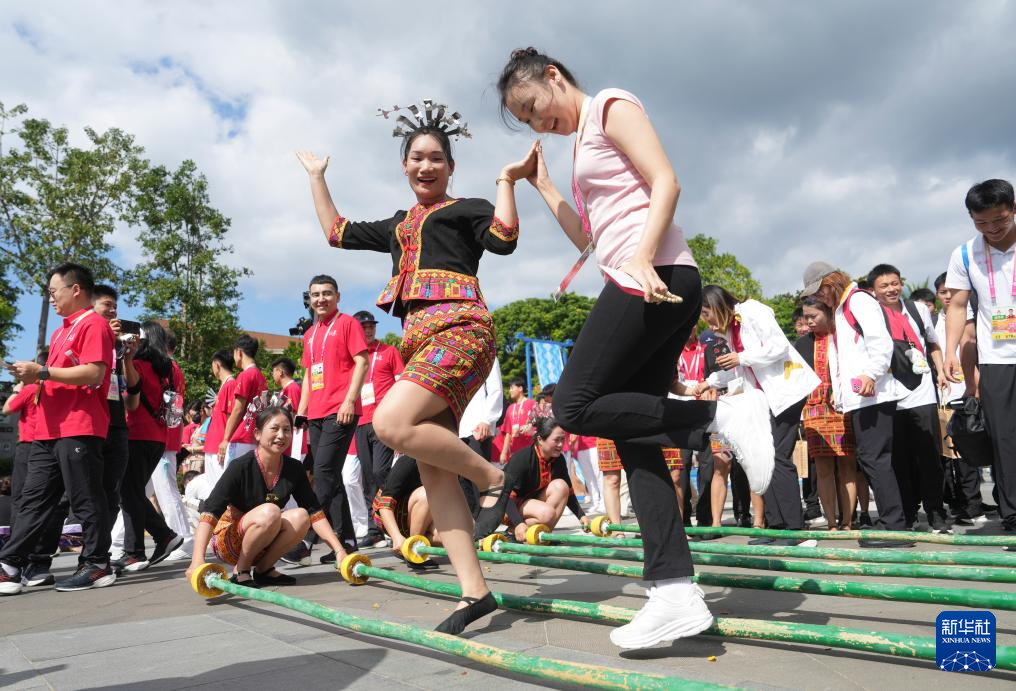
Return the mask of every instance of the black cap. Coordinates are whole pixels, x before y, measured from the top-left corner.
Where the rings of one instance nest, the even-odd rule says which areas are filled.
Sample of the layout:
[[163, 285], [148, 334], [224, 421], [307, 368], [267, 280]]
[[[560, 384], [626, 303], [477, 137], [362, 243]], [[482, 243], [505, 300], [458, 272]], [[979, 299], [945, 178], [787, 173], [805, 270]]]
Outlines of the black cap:
[[361, 325], [368, 324], [377, 324], [377, 320], [373, 316], [371, 313], [365, 310], [361, 310], [353, 315], [356, 320], [360, 322]]

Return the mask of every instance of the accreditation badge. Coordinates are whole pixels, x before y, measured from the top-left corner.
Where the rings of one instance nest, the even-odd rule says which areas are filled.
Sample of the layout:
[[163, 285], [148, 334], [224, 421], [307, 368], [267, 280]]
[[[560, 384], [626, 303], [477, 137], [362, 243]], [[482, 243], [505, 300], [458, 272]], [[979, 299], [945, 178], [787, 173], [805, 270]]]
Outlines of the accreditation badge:
[[991, 336], [993, 341], [1016, 340], [1016, 306], [1010, 304], [1009, 306], [993, 307], [991, 314]]
[[310, 369], [311, 383], [311, 390], [314, 391], [322, 390], [325, 386], [324, 381], [324, 362], [313, 364]]
[[375, 402], [375, 391], [373, 382], [366, 382], [361, 389], [360, 396], [361, 404], [365, 406], [373, 405]]

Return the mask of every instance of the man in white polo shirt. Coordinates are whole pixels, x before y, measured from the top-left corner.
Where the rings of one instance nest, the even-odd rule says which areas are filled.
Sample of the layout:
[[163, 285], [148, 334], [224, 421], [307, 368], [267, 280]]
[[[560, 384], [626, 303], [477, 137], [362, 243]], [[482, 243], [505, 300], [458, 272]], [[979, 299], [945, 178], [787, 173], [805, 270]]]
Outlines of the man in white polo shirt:
[[973, 292], [977, 299], [976, 323], [980, 400], [994, 451], [994, 471], [1000, 515], [1006, 531], [1016, 532], [1016, 386], [1016, 277], [1014, 273], [1014, 255], [1016, 251], [1016, 202], [1012, 184], [1003, 180], [993, 179], [975, 185], [968, 191], [965, 202], [978, 234], [952, 252], [945, 286], [953, 292], [946, 319], [947, 347], [946, 373], [950, 381], [957, 382], [961, 380], [961, 366], [956, 354], [966, 320], [967, 306]]

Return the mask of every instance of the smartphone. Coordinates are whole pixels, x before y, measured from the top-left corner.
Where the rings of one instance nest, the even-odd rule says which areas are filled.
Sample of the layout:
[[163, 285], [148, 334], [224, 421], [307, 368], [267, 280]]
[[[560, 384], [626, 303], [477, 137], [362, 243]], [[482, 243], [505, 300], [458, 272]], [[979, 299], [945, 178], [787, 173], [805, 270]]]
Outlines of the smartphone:
[[125, 335], [128, 334], [132, 334], [136, 336], [140, 336], [141, 330], [141, 326], [140, 322], [128, 320], [120, 320], [121, 334]]
[[851, 386], [854, 393], [860, 393], [862, 389], [862, 383], [860, 379], [856, 377], [851, 379]]

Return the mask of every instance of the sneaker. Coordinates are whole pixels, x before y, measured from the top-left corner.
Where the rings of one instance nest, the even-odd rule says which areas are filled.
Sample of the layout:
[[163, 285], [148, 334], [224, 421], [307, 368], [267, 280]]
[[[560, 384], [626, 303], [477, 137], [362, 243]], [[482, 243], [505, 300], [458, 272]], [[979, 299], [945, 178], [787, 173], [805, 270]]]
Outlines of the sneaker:
[[687, 593], [683, 602], [674, 602], [661, 596], [655, 585], [648, 589], [649, 599], [629, 623], [611, 631], [610, 638], [615, 645], [624, 649], [638, 649], [650, 647], [662, 642], [695, 635], [710, 627], [713, 623], [713, 618], [703, 600], [704, 594], [696, 584], [684, 589]]
[[336, 553], [330, 550], [329, 552], [323, 555], [319, 559], [319, 563], [324, 564], [335, 564], [336, 560]]
[[281, 557], [281, 561], [294, 566], [309, 566], [311, 563], [311, 549], [302, 540], [293, 548]]
[[[319, 563], [329, 565], [336, 563], [336, 556], [335, 552], [330, 550], [330, 551], [319, 558]], [[345, 549], [347, 554], [352, 554], [358, 551], [360, 547], [346, 543], [342, 543]], [[387, 544], [384, 539], [379, 542], [380, 546], [384, 546]]]
[[54, 584], [55, 578], [45, 565], [30, 562], [22, 571], [21, 580], [23, 586], [31, 588]]
[[929, 525], [932, 533], [939, 534], [952, 534], [952, 531], [942, 515], [934, 515], [929, 517]]
[[822, 516], [820, 507], [814, 506], [809, 506], [805, 511], [802, 518], [806, 521], [812, 521], [818, 519]]
[[869, 528], [873, 527], [873, 522], [869, 512], [865, 511], [860, 513], [858, 520], [854, 523], [861, 528]]
[[0, 565], [0, 595], [14, 595], [20, 593], [23, 585], [22, 580], [22, 570], [18, 569], [14, 574], [8, 574], [3, 565]]
[[808, 524], [808, 527], [814, 529], [824, 528], [828, 528], [829, 524], [828, 519], [823, 516], [818, 517], [810, 520], [805, 519]]
[[715, 420], [718, 432], [729, 443], [746, 474], [751, 491], [761, 495], [768, 489], [774, 467], [774, 451], [769, 408], [764, 393], [751, 387], [740, 394], [720, 397], [717, 404]]
[[142, 556], [130, 555], [126, 555], [120, 559], [111, 562], [111, 566], [116, 574], [118, 575], [124, 572], [138, 572], [148, 568], [150, 562]]
[[182, 547], [172, 551], [166, 558], [166, 561], [172, 562], [190, 560], [192, 556], [191, 552]]
[[971, 525], [977, 526], [981, 526], [986, 524], [989, 520], [986, 515], [981, 514], [970, 519]]
[[103, 567], [96, 564], [84, 564], [70, 577], [56, 582], [55, 591], [66, 592], [77, 591], [110, 586], [115, 583], [117, 576], [109, 565]]
[[165, 541], [156, 544], [155, 550], [152, 556], [149, 560], [149, 565], [153, 566], [167, 559], [172, 552], [178, 549], [183, 545], [184, 539], [182, 536], [174, 534], [173, 536]]

